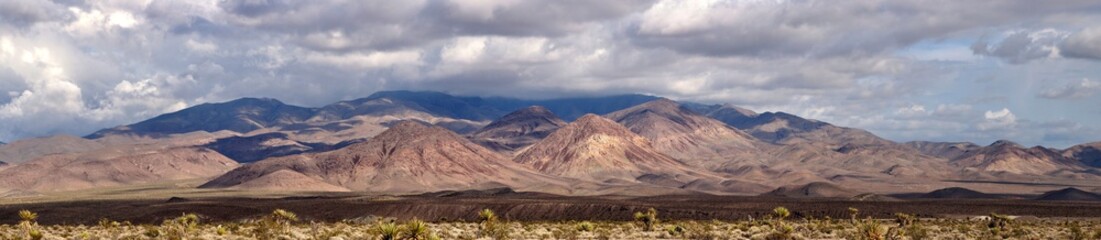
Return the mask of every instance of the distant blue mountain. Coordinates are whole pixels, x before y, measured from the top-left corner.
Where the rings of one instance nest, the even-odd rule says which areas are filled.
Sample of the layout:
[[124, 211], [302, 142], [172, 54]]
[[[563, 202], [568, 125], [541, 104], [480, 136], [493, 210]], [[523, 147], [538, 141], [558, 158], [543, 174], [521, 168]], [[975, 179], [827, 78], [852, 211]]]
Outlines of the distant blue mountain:
[[384, 98], [414, 103], [431, 113], [452, 118], [475, 120], [494, 120], [514, 111], [534, 105], [544, 106], [566, 121], [572, 121], [588, 113], [605, 114], [654, 100], [660, 97], [637, 94], [633, 94], [598, 97], [569, 98], [542, 100], [528, 100], [512, 98], [494, 97], [485, 98], [479, 97], [459, 97], [437, 92], [409, 91], [386, 91], [373, 94], [362, 100], [368, 100]]
[[493, 97], [487, 98], [454, 96], [439, 92], [415, 91], [384, 91], [375, 93], [365, 98], [339, 102], [318, 108], [312, 108], [289, 105], [274, 99], [243, 98], [227, 102], [202, 104], [175, 112], [165, 114], [133, 124], [98, 131], [85, 137], [93, 139], [115, 134], [130, 134], [155, 137], [171, 134], [199, 131], [214, 132], [224, 130], [244, 133], [258, 129], [300, 123], [322, 114], [323, 119], [343, 119], [366, 114], [381, 114], [398, 109], [411, 109], [445, 117], [478, 121], [495, 120], [513, 111], [535, 105], [543, 106], [557, 114], [566, 121], [571, 121], [587, 113], [604, 114], [650, 101], [659, 97], [635, 94], [602, 97], [570, 98], [543, 100], [528, 100], [512, 98]]
[[248, 98], [243, 98], [223, 103], [212, 103], [202, 104], [175, 112], [162, 115], [130, 125], [101, 130], [85, 137], [93, 139], [112, 134], [133, 134], [151, 136], [199, 131], [213, 132], [227, 130], [243, 133], [258, 129], [304, 121], [316, 113], [317, 109], [288, 105], [274, 99]]

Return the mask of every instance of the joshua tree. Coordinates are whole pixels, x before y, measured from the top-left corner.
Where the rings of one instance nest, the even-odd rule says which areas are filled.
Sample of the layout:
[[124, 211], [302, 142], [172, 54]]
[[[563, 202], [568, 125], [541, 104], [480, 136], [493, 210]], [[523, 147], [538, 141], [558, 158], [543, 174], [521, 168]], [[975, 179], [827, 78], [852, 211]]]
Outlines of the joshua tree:
[[484, 209], [479, 212], [479, 218], [482, 224], [481, 228], [481, 234], [495, 239], [507, 239], [510, 231], [508, 228], [507, 224], [499, 224], [497, 215], [493, 211], [489, 209]]
[[22, 210], [18, 212], [21, 219], [22, 223], [36, 223], [36, 219], [38, 218], [38, 214], [28, 210]]
[[280, 235], [286, 234], [291, 223], [298, 221], [298, 217], [295, 213], [282, 209], [275, 209], [272, 213], [265, 217], [259, 222], [260, 226], [254, 230], [256, 234], [264, 238], [276, 238]]
[[490, 209], [483, 209], [483, 210], [479, 212], [479, 221], [483, 223], [496, 222], [498, 218], [497, 217], [495, 213]]
[[282, 209], [277, 209], [272, 212], [271, 217], [274, 221], [287, 224], [298, 221], [298, 218], [296, 214], [292, 212]]
[[634, 216], [635, 220], [639, 221], [643, 224], [645, 231], [652, 231], [654, 225], [656, 225], [658, 221], [656, 208], [649, 208], [645, 213], [641, 212], [635, 212]]
[[851, 218], [851, 222], [855, 224], [857, 221], [859, 211], [858, 209], [853, 207], [849, 207], [848, 210], [850, 214]]
[[896, 213], [896, 223], [898, 223], [899, 227], [905, 227], [909, 226], [913, 224], [916, 218], [912, 215], [907, 214], [903, 213]]
[[173, 219], [163, 221], [162, 227], [165, 231], [165, 236], [169, 239], [186, 239], [199, 227], [199, 217], [194, 214], [182, 214], [181, 216]]
[[783, 220], [791, 215], [790, 211], [786, 208], [781, 206], [773, 209], [773, 212], [777, 218], [781, 221], [783, 221]]
[[794, 239], [794, 227], [791, 226], [784, 223], [784, 219], [790, 216], [791, 212], [786, 208], [781, 206], [773, 209], [773, 213], [777, 219], [774, 227], [775, 231], [767, 236], [766, 239], [775, 240], [781, 240]]
[[402, 230], [398, 225], [392, 222], [384, 222], [379, 221], [376, 225], [373, 230], [380, 240], [395, 240], [399, 238], [401, 234]]
[[405, 224], [404, 228], [402, 229], [404, 233], [404, 239], [413, 240], [426, 240], [430, 238], [431, 234], [430, 230], [425, 222], [417, 219], [413, 219]]
[[862, 222], [857, 225], [857, 227], [860, 233], [857, 237], [858, 239], [871, 240], [882, 240], [886, 238], [887, 233], [879, 222], [870, 218], [869, 218]]
[[1010, 224], [1011, 224], [1011, 219], [1009, 216], [992, 213], [989, 215], [988, 230], [992, 235], [999, 237], [1004, 237], [1012, 231]]
[[21, 220], [20, 225], [23, 229], [27, 238], [29, 239], [36, 240], [42, 239], [44, 236], [41, 229], [40, 230], [36, 221], [38, 217], [37, 213], [27, 210], [20, 210], [19, 215]]

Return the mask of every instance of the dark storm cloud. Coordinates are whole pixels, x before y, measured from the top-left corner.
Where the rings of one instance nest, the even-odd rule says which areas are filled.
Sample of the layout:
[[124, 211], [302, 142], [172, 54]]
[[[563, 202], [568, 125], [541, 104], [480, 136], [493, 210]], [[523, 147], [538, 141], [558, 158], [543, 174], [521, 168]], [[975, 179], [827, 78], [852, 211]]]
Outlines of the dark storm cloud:
[[30, 1], [8, 0], [0, 0], [0, 24], [10, 24], [18, 26], [25, 26], [45, 21], [55, 21], [67, 18], [67, 12], [58, 5], [52, 2], [44, 1]]
[[1048, 17], [1052, 13], [1074, 12], [1100, 7], [1101, 3], [1094, 1], [1056, 1], [1052, 2], [1018, 1], [977, 2], [971, 1], [883, 1], [873, 0], [851, 1], [829, 1], [807, 0], [780, 3], [762, 2], [720, 2], [709, 4], [705, 1], [659, 4], [647, 11], [640, 20], [631, 25], [628, 31], [634, 42], [645, 47], [663, 47], [687, 53], [718, 56], [750, 56], [763, 57], [796, 56], [872, 55], [906, 46], [925, 40], [945, 38], [979, 26], [995, 27]]
[[1064, 56], [1075, 58], [1079, 58], [1097, 60], [1101, 60], [1101, 27], [1095, 27], [1086, 29], [1071, 35], [1067, 39], [1060, 47], [1061, 53]]
[[611, 20], [638, 11], [652, 1], [441, 1], [294, 1], [261, 1], [241, 0], [221, 2], [219, 6], [236, 17], [233, 22], [292, 35], [303, 46], [321, 50], [344, 51], [367, 49], [396, 49], [420, 46], [438, 40], [467, 35], [531, 36], [560, 36], [581, 30], [585, 25], [604, 20]]
[[[460, 35], [542, 36], [559, 36], [580, 30], [587, 24], [592, 22], [619, 18], [625, 15], [642, 10], [654, 2], [649, 0], [607, 1], [564, 0], [562, 1], [501, 1], [495, 4], [484, 5], [461, 1], [430, 1], [421, 16], [432, 21], [439, 29]], [[476, 6], [463, 6], [464, 4]]]
[[[1088, 26], [1101, 18], [1101, 3], [1092, 0], [1030, 1], [867, 0], [845, 1], [799, 0], [579, 1], [464, 0], [354, 1], [228, 0], [214, 1], [75, 1], [61, 2], [0, 0], [0, 64], [10, 71], [0, 70], [0, 122], [0, 141], [58, 132], [82, 135], [94, 129], [136, 121], [187, 106], [242, 97], [271, 97], [310, 107], [365, 96], [380, 90], [436, 90], [460, 94], [542, 98], [630, 93], [644, 93], [691, 101], [744, 104], [759, 110], [782, 110], [875, 131], [897, 129], [900, 136], [922, 130], [907, 126], [920, 126], [947, 134], [939, 138], [962, 137], [958, 132], [985, 122], [984, 113], [1008, 108], [1022, 121], [1035, 116], [998, 101], [959, 106], [936, 101], [962, 101], [991, 94], [959, 93], [960, 89], [982, 89], [999, 94], [1026, 92], [1072, 104], [1088, 101], [1093, 95], [1060, 85], [1034, 92], [1032, 79], [1080, 79], [1098, 74], [1095, 59], [1101, 59], [1097, 26]], [[966, 113], [936, 121], [940, 106]], [[980, 74], [965, 75], [966, 69], [989, 67]], [[1038, 68], [1064, 72], [1060, 76], [1038, 73]], [[894, 114], [899, 106], [911, 108], [905, 117]], [[974, 82], [974, 78], [997, 77], [997, 81]]]

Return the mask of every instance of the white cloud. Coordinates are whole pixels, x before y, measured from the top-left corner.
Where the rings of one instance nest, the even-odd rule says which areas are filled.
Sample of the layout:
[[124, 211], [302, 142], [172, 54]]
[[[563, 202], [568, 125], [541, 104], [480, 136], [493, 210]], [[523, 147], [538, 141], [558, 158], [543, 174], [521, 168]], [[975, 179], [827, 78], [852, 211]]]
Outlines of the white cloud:
[[900, 108], [895, 111], [895, 114], [901, 117], [905, 117], [909, 118], [916, 117], [921, 117], [930, 114], [926, 109], [924, 105], [916, 104], [912, 104], [912, 105]]
[[[722, 16], [711, 10], [722, 1], [716, 0], [684, 1], [672, 1], [668, 0], [658, 2], [643, 13], [639, 25], [639, 29], [640, 33], [658, 35], [675, 35], [703, 31], [713, 27], [718, 24], [723, 24], [719, 21], [726, 19], [718, 19]], [[730, 8], [724, 15], [741, 15], [745, 11], [737, 11], [739, 8]]]
[[10, 45], [12, 50], [5, 50], [0, 56], [0, 65], [10, 67], [25, 83], [26, 89], [14, 93], [10, 102], [0, 105], [0, 122], [5, 122], [0, 128], [0, 138], [35, 136], [60, 133], [81, 134], [99, 127], [104, 123], [113, 124], [120, 121], [131, 121], [156, 115], [172, 110], [177, 110], [186, 106], [186, 102], [174, 98], [171, 94], [171, 90], [193, 82], [193, 80], [163, 79], [149, 79], [138, 81], [122, 81], [106, 92], [104, 98], [93, 103], [85, 100], [85, 90], [74, 80], [65, 57], [57, 55], [65, 51], [57, 51], [28, 39], [15, 39], [3, 36], [2, 45]]
[[131, 28], [140, 23], [138, 21], [134, 16], [134, 15], [128, 12], [122, 11], [112, 12], [108, 17], [107, 22], [107, 26], [117, 26], [123, 28]]
[[415, 65], [419, 64], [422, 54], [418, 51], [396, 51], [394, 52], [381, 52], [359, 53], [359, 52], [340, 54], [336, 54], [319, 52], [311, 52], [306, 55], [304, 61], [324, 65], [331, 65], [350, 70], [362, 70], [378, 68], [392, 67], [396, 65]]
[[1073, 82], [1058, 88], [1049, 89], [1039, 93], [1039, 96], [1048, 99], [1082, 99], [1094, 96], [1099, 92], [1101, 92], [1101, 83], [1085, 78], [1081, 79], [1083, 80]]
[[995, 130], [1004, 130], [1011, 129], [1017, 125], [1017, 119], [1015, 115], [1007, 108], [1003, 108], [1002, 110], [996, 111], [989, 111], [989, 110], [984, 113], [984, 121], [977, 125], [977, 129], [982, 131]]
[[487, 40], [485, 37], [463, 37], [455, 40], [450, 44], [444, 47], [441, 51], [441, 58], [444, 62], [451, 63], [472, 63], [476, 61], [484, 54]]
[[194, 39], [189, 39], [186, 41], [186, 45], [191, 51], [195, 52], [204, 53], [208, 54], [213, 53], [218, 50], [218, 46], [212, 42], [206, 42], [198, 41]]
[[1067, 32], [1049, 28], [1033, 31], [1017, 30], [1006, 32], [1000, 42], [996, 43], [988, 43], [984, 38], [972, 45], [973, 52], [978, 55], [986, 55], [1001, 58], [1012, 63], [1018, 64], [1038, 59], [1043, 59], [1058, 58], [1060, 51], [1056, 46], [1071, 34]]

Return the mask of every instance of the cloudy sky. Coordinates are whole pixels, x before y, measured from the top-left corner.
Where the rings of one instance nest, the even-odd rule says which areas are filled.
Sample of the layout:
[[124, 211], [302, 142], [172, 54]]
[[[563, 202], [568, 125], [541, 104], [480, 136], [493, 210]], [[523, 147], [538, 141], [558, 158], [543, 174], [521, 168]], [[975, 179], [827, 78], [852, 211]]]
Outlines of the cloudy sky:
[[1057, 147], [1101, 139], [1101, 2], [1094, 0], [1006, 0], [1002, 1], [914, 0], [729, 0], [668, 1], [368, 0], [102, 0], [0, 0], [0, 141], [63, 133], [79, 135], [199, 104], [243, 97], [269, 97], [304, 106], [318, 106], [340, 100], [362, 97], [379, 90], [432, 90], [467, 95], [537, 98], [642, 93], [705, 103], [730, 103], [761, 111], [784, 111], [845, 126], [863, 128], [893, 140], [973, 141], [985, 145], [998, 138]]

